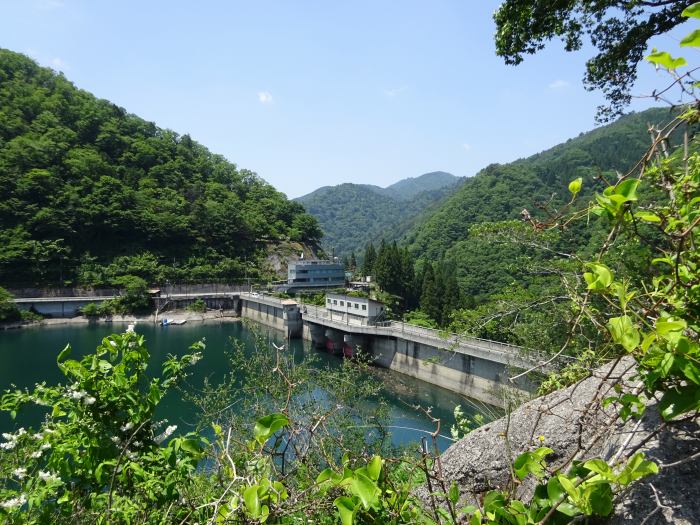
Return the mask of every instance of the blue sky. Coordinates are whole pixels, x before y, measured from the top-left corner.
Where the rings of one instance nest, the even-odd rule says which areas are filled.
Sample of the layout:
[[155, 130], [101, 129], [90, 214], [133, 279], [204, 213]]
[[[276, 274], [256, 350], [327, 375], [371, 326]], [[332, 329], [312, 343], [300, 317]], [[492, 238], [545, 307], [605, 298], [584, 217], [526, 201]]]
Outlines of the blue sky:
[[[586, 92], [580, 84], [589, 51], [569, 54], [556, 42], [518, 67], [505, 66], [494, 53], [492, 15], [498, 1], [291, 1], [239, 2], [19, 0], [0, 0], [0, 46], [32, 56], [41, 64], [64, 72], [77, 86], [109, 100], [146, 119], [191, 137], [240, 166], [254, 171], [292, 198], [322, 186], [350, 182], [384, 185], [439, 169], [468, 177], [492, 162], [507, 162], [540, 151], [594, 127], [595, 107], [602, 102], [601, 94]], [[661, 81], [650, 66], [642, 66], [637, 93], [649, 92]], [[653, 42], [659, 48], [676, 51], [678, 39], [688, 31], [681, 30]], [[651, 104], [643, 99], [632, 107], [639, 110]]]

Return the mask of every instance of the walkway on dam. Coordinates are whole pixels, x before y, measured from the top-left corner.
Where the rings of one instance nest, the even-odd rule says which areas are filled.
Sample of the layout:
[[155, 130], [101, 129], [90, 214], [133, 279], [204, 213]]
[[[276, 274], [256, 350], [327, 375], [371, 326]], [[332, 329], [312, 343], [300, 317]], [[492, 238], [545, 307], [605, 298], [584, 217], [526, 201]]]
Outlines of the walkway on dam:
[[[323, 307], [305, 304], [300, 304], [302, 320], [350, 334], [393, 337], [487, 360], [521, 368], [528, 368], [540, 362], [545, 361], [547, 356], [512, 345], [425, 328], [398, 321], [387, 321], [371, 324], [366, 321], [350, 318], [340, 313], [332, 312]], [[161, 304], [170, 300], [182, 300], [198, 298], [220, 298], [241, 299], [283, 309], [283, 299], [264, 294], [247, 292], [232, 287], [226, 291], [190, 291], [183, 293], [161, 293], [157, 298]], [[102, 301], [113, 299], [114, 295], [103, 296], [33, 297], [19, 297], [14, 299], [16, 304], [59, 303], [81, 303]]]
[[344, 332], [354, 334], [394, 337], [454, 352], [477, 357], [490, 361], [521, 368], [528, 368], [547, 359], [546, 357], [513, 345], [421, 327], [398, 321], [387, 321], [370, 324], [363, 320], [352, 319], [318, 306], [304, 305], [302, 309], [302, 320]]

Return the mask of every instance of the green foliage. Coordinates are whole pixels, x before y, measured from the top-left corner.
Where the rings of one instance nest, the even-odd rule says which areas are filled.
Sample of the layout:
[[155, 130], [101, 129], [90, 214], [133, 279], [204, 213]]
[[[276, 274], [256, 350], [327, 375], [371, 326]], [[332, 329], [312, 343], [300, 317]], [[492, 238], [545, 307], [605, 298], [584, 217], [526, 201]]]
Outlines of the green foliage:
[[151, 303], [148, 291], [148, 286], [145, 280], [136, 276], [126, 275], [113, 280], [113, 285], [119, 287], [121, 291], [120, 296], [107, 302], [102, 306], [103, 310], [119, 314], [136, 313], [143, 313], [148, 312], [151, 308]]
[[450, 430], [452, 438], [456, 440], [460, 439], [473, 430], [483, 425], [486, 421], [483, 415], [477, 412], [474, 416], [470, 417], [463, 412], [461, 405], [457, 405], [454, 409], [455, 424], [451, 428]]
[[568, 363], [558, 371], [549, 373], [546, 377], [540, 384], [538, 390], [538, 395], [544, 395], [574, 384], [590, 375], [592, 371], [602, 364], [602, 359], [592, 350], [587, 350], [576, 355], [574, 360]]
[[[666, 240], [655, 247], [657, 256], [653, 261], [656, 275], [647, 281], [637, 284], [621, 279], [602, 263], [595, 263], [596, 275], [604, 277], [588, 278], [588, 289], [606, 299], [610, 306], [606, 327], [611, 340], [636, 358], [640, 365], [640, 377], [645, 387], [647, 396], [661, 395], [661, 415], [667, 419], [698, 410], [700, 406], [700, 347], [698, 340], [700, 321], [697, 316], [697, 309], [700, 286], [699, 259], [695, 246], [698, 229], [698, 210], [696, 204], [700, 199], [700, 156], [694, 154], [688, 161], [687, 168], [664, 162], [647, 168], [644, 178], [633, 180], [635, 186], [641, 183], [660, 186], [673, 195], [673, 199], [657, 204], [627, 198], [621, 205], [598, 198], [592, 211], [605, 215], [614, 223], [614, 233], [635, 235], [635, 222], [639, 215], [637, 209], [644, 209], [660, 219], [658, 226]], [[617, 398], [627, 415], [640, 412], [629, 408], [638, 404], [639, 399], [628, 395]], [[619, 182], [618, 186], [631, 186], [628, 180]], [[619, 189], [607, 194], [620, 194]], [[591, 310], [590, 315], [597, 316], [596, 312]]]
[[620, 114], [631, 99], [630, 91], [637, 77], [637, 66], [643, 59], [647, 50], [647, 42], [656, 35], [666, 33], [685, 20], [682, 16], [689, 16], [685, 10], [689, 5], [688, 1], [668, 2], [620, 2], [613, 0], [591, 2], [576, 0], [558, 3], [545, 10], [536, 0], [505, 0], [499, 7], [494, 16], [497, 28], [495, 37], [497, 54], [509, 64], [522, 63], [524, 55], [536, 53], [557, 36], [562, 40], [567, 51], [578, 51], [584, 46], [584, 36], [588, 36], [599, 53], [587, 61], [583, 84], [589, 89], [600, 89], [608, 101], [608, 106], [599, 107], [599, 120], [607, 120]]
[[531, 502], [524, 502], [514, 497], [515, 488], [502, 491], [490, 491], [484, 496], [482, 508], [467, 507], [459, 513], [469, 517], [467, 522], [473, 525], [485, 523], [492, 525], [525, 525], [543, 523], [567, 524], [585, 517], [606, 517], [612, 513], [614, 495], [636, 480], [658, 472], [658, 466], [644, 459], [643, 453], [634, 454], [626, 463], [612, 466], [600, 459], [592, 459], [582, 463], [577, 463], [566, 473], [558, 472], [550, 473], [545, 458], [553, 452], [551, 448], [541, 447], [533, 451], [526, 452], [517, 457], [513, 464], [513, 472], [520, 481], [531, 475], [538, 482]]
[[35, 322], [41, 321], [44, 317], [42, 315], [31, 310], [20, 310], [19, 314], [22, 321], [30, 323]]
[[5, 289], [0, 286], [0, 321], [13, 321], [20, 318], [20, 313], [13, 300], [15, 298]]
[[91, 523], [162, 523], [163, 509], [170, 507], [169, 521], [177, 523], [188, 515], [195, 470], [207, 445], [202, 437], [192, 434], [167, 439], [175, 427], [162, 430], [154, 417], [157, 405], [174, 385], [185, 376], [187, 368], [201, 357], [202, 344], [192, 345], [190, 353], [178, 358], [171, 356], [164, 362], [161, 377], [151, 379], [146, 374], [148, 355], [142, 335], [128, 333], [105, 337], [95, 353], [78, 361], [69, 358], [71, 350], [69, 345], [58, 355], [57, 363], [67, 383], [56, 386], [37, 385], [33, 391], [7, 391], [0, 400], [0, 409], [14, 415], [28, 405], [37, 405], [47, 410], [46, 419], [37, 432], [21, 428], [14, 433], [4, 435], [5, 441], [0, 449], [0, 517], [4, 523], [21, 523], [68, 522], [73, 519]]
[[235, 166], [184, 135], [165, 130], [74, 87], [63, 75], [39, 66], [26, 56], [0, 49], [0, 239], [0, 283], [16, 285], [63, 285], [67, 280], [82, 285], [104, 286], [117, 277], [131, 274], [152, 282], [243, 278], [247, 274], [243, 262], [248, 261], [248, 277], [259, 277], [266, 244], [292, 240], [314, 243], [321, 235], [317, 221], [255, 174]]
[[87, 317], [92, 318], [100, 316], [102, 312], [101, 305], [96, 303], [89, 303], [80, 309], [80, 311], [83, 315]]
[[421, 310], [414, 310], [407, 313], [404, 319], [406, 323], [427, 328], [435, 329], [438, 328], [437, 322], [426, 313]]
[[201, 313], [206, 312], [207, 308], [207, 307], [204, 301], [200, 298], [194, 301], [185, 308], [189, 311]]

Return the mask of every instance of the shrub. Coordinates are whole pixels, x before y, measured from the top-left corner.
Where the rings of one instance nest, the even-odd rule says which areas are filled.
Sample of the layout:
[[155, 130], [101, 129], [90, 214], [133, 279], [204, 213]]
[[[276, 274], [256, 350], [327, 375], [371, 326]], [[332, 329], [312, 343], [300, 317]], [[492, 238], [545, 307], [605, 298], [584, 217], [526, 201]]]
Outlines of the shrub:
[[204, 301], [200, 298], [198, 298], [193, 302], [186, 307], [186, 310], [194, 312], [197, 312], [202, 313], [207, 311], [207, 307]]

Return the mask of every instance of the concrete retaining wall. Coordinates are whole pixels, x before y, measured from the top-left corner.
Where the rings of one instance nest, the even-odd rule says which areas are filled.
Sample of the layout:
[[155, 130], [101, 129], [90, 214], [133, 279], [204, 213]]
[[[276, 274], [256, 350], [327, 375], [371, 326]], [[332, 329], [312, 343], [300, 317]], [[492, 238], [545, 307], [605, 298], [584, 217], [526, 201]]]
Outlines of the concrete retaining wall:
[[[478, 357], [439, 348], [426, 344], [395, 337], [350, 334], [352, 346], [371, 355], [375, 364], [419, 379], [475, 399], [497, 406], [504, 406], [505, 394], [528, 397], [532, 387], [525, 379], [514, 385], [508, 382], [508, 370], [505, 364]], [[331, 340], [342, 339], [344, 332], [305, 321], [302, 335], [306, 339], [312, 340], [315, 346], [324, 347], [330, 330], [338, 333], [332, 334]]]
[[259, 323], [285, 332], [287, 339], [302, 336], [302, 322], [300, 313], [298, 308], [292, 308], [286, 309], [281, 305], [278, 306], [264, 302], [252, 301], [241, 297], [240, 304], [240, 316], [244, 318], [250, 319]]

